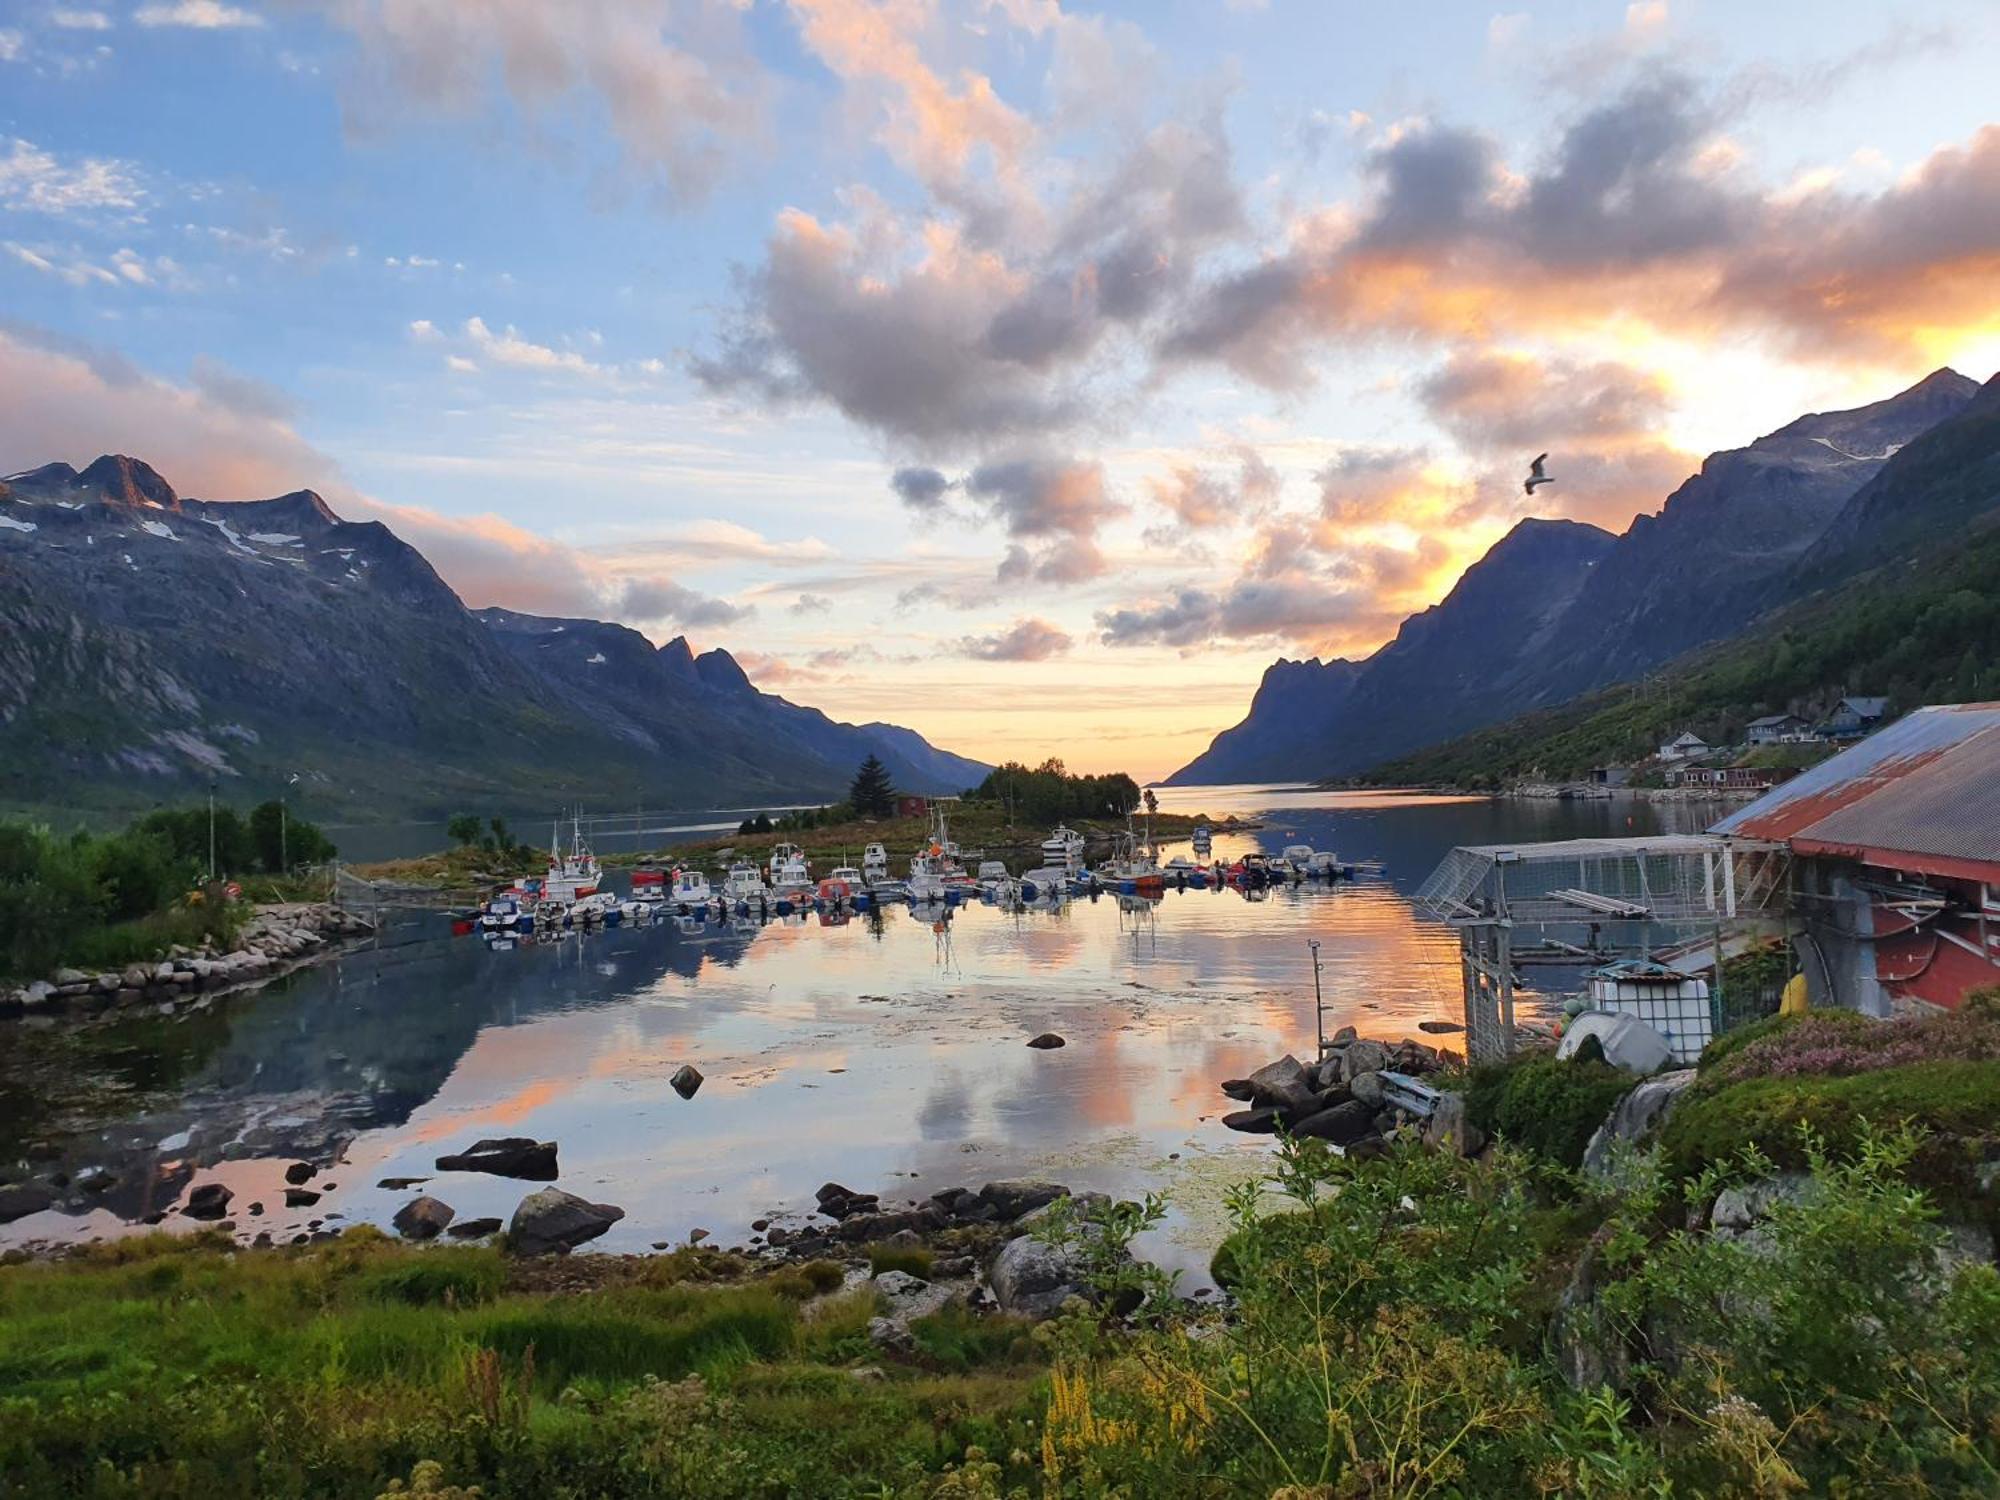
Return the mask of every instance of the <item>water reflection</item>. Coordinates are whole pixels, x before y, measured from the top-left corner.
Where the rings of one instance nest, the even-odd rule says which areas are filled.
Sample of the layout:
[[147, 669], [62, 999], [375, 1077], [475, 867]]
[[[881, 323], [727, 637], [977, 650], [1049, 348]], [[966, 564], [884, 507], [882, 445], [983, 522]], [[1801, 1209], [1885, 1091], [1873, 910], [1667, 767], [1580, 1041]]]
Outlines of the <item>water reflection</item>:
[[[810, 1211], [812, 1190], [828, 1178], [887, 1194], [900, 1180], [912, 1195], [1027, 1172], [1126, 1194], [1260, 1158], [1266, 1145], [1220, 1131], [1217, 1081], [1314, 1043], [1307, 937], [1321, 939], [1330, 1022], [1393, 1038], [1459, 1010], [1456, 937], [1414, 913], [1407, 895], [1450, 845], [1658, 828], [1647, 803], [1521, 803], [1317, 794], [1313, 805], [1279, 808], [1260, 832], [1216, 835], [1217, 859], [1301, 842], [1387, 863], [1384, 880], [1242, 893], [1216, 889], [1079, 900], [1054, 910], [892, 909], [840, 921], [805, 913], [768, 923], [673, 921], [510, 946], [444, 936], [439, 918], [409, 918], [373, 948], [190, 1019], [131, 1021], [9, 1049], [0, 1077], [14, 1139], [46, 1141], [61, 1168], [108, 1167], [116, 1185], [0, 1229], [0, 1243], [117, 1233], [174, 1202], [191, 1180], [221, 1179], [267, 1212], [238, 1224], [285, 1236], [326, 1215], [385, 1222], [407, 1195], [375, 1186], [379, 1178], [432, 1176], [432, 1157], [490, 1133], [558, 1140], [564, 1186], [628, 1209], [603, 1248], [633, 1250], [705, 1227], [727, 1244], [771, 1210]], [[505, 1180], [447, 1173], [429, 1186], [465, 1216], [508, 1213], [525, 1189]], [[325, 1167], [336, 1185], [311, 1209], [283, 1211], [283, 1165], [297, 1158]], [[685, 1061], [709, 1079], [694, 1101], [681, 1101], [666, 1080]], [[1040, 1031], [1060, 1032], [1069, 1045], [1046, 1053], [1023, 1045]], [[1221, 816], [1229, 801], [1206, 788], [1193, 804]], [[1202, 1233], [1189, 1229], [1185, 1262], [1200, 1262]]]

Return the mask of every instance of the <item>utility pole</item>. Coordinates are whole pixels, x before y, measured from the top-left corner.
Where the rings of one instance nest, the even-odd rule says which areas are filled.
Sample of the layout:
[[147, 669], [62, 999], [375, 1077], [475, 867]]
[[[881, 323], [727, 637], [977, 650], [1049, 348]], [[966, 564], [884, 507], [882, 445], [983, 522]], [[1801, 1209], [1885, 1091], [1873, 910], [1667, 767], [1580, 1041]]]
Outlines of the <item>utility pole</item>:
[[1319, 939], [1308, 939], [1308, 945], [1311, 955], [1315, 987], [1315, 1006], [1317, 1047], [1316, 1062], [1325, 1060], [1326, 1046], [1321, 978], [1320, 943]]
[[212, 780], [208, 789], [208, 880], [211, 885], [216, 879], [215, 784]]

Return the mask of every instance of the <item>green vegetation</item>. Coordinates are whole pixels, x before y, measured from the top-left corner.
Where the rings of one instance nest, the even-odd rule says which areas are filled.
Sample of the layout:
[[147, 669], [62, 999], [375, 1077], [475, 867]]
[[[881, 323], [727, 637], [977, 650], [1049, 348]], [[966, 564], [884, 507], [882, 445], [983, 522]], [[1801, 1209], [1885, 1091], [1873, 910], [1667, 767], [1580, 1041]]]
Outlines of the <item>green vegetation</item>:
[[861, 764], [849, 788], [847, 804], [857, 816], [881, 818], [893, 813], [896, 793], [887, 769], [875, 755], [869, 754]]
[[1560, 1061], [1547, 1052], [1508, 1064], [1473, 1069], [1465, 1090], [1468, 1119], [1480, 1129], [1540, 1156], [1573, 1168], [1580, 1165], [1590, 1137], [1634, 1081], [1631, 1075], [1601, 1060]]
[[891, 1270], [901, 1271], [927, 1280], [931, 1274], [934, 1257], [931, 1251], [921, 1246], [899, 1246], [887, 1244], [876, 1244], [868, 1247], [867, 1253], [871, 1274], [878, 1275]]
[[1095, 776], [1069, 774], [1062, 760], [1052, 757], [1033, 770], [1018, 762], [1008, 762], [994, 769], [969, 796], [974, 799], [1002, 803], [1015, 819], [1045, 826], [1073, 818], [1121, 818], [1139, 808], [1142, 795], [1136, 782], [1124, 772]]
[[2000, 529], [1989, 526], [1955, 537], [1953, 547], [1846, 581], [1767, 616], [1736, 638], [1691, 654], [1636, 683], [1612, 688], [1461, 736], [1373, 768], [1360, 779], [1374, 784], [1497, 787], [1522, 778], [1565, 778], [1599, 765], [1628, 763], [1649, 755], [1669, 733], [1690, 728], [1713, 743], [1732, 743], [1755, 716], [1789, 710], [1817, 717], [1849, 690], [1886, 694], [1898, 710], [1926, 703], [1976, 701], [2000, 697]]

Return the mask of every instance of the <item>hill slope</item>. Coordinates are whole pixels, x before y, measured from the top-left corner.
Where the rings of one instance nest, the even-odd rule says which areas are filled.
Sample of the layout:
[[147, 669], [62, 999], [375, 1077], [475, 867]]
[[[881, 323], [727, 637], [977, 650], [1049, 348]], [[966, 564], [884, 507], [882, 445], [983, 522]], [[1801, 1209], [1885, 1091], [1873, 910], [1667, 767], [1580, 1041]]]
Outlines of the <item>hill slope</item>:
[[[690, 808], [836, 796], [879, 736], [756, 692], [726, 651], [694, 659], [683, 641], [656, 652], [638, 633], [593, 621], [545, 621], [508, 630], [468, 611], [422, 556], [378, 522], [346, 523], [308, 490], [264, 501], [212, 502], [185, 498], [140, 460], [106, 455], [82, 471], [55, 463], [0, 482], [0, 803], [70, 812], [139, 810], [216, 785], [226, 798], [263, 798], [297, 771], [317, 812], [340, 816], [433, 816], [467, 808], [572, 802]], [[957, 790], [965, 784], [906, 748], [895, 765], [911, 790]]]

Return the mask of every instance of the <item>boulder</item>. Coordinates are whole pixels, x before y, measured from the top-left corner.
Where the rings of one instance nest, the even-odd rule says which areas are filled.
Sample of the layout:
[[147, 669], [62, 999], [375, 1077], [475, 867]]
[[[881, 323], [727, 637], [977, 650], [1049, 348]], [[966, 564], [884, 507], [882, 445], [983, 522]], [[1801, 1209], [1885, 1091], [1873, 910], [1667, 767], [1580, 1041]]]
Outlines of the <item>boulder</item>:
[[503, 1221], [495, 1216], [456, 1221], [447, 1227], [446, 1234], [453, 1239], [481, 1238], [498, 1232], [503, 1226]]
[[1577, 1391], [1594, 1391], [1606, 1386], [1621, 1390], [1630, 1388], [1630, 1352], [1599, 1304], [1600, 1260], [1612, 1230], [1607, 1226], [1596, 1233], [1579, 1258], [1571, 1279], [1559, 1299], [1553, 1327], [1558, 1366], [1566, 1382]]
[[844, 1219], [860, 1214], [873, 1212], [879, 1205], [878, 1195], [857, 1193], [830, 1181], [818, 1189], [815, 1195], [820, 1212], [836, 1219]]
[[1087, 1269], [1083, 1257], [1073, 1249], [1050, 1246], [1029, 1235], [1015, 1237], [1003, 1247], [988, 1270], [988, 1280], [1001, 1310], [1042, 1321], [1054, 1315], [1070, 1297], [1090, 1298], [1092, 1292], [1085, 1278]]
[[1226, 1097], [1241, 1102], [1249, 1102], [1254, 1096], [1254, 1088], [1247, 1079], [1232, 1079], [1223, 1081], [1220, 1085], [1220, 1090]]
[[233, 1197], [233, 1191], [221, 1183], [209, 1182], [196, 1187], [190, 1193], [182, 1211], [186, 1216], [207, 1220], [220, 1220], [226, 1214], [228, 1205]]
[[1267, 1106], [1225, 1114], [1220, 1121], [1227, 1128], [1247, 1133], [1264, 1134], [1275, 1133], [1283, 1111], [1277, 1108]]
[[508, 1250], [519, 1255], [566, 1254], [577, 1246], [598, 1237], [625, 1216], [621, 1207], [594, 1203], [555, 1188], [544, 1188], [526, 1196], [516, 1208], [508, 1229]]
[[1339, 1028], [1329, 1040], [1329, 1044], [1336, 1046], [1353, 1042], [1359, 1039], [1358, 1029], [1353, 1025], [1349, 1024]]
[[933, 1208], [924, 1208], [854, 1214], [842, 1219], [835, 1233], [840, 1240], [850, 1243], [872, 1243], [886, 1241], [904, 1230], [920, 1231], [943, 1227], [948, 1221], [941, 1212]]
[[44, 1185], [32, 1183], [0, 1185], [0, 1224], [5, 1224], [51, 1207], [55, 1203], [56, 1194]]
[[690, 1064], [682, 1064], [669, 1079], [670, 1085], [680, 1097], [686, 1100], [692, 1099], [703, 1083], [705, 1077]]
[[301, 1187], [288, 1187], [285, 1191], [285, 1203], [287, 1207], [294, 1208], [309, 1207], [318, 1203], [322, 1197], [321, 1193]]
[[1803, 1202], [1817, 1189], [1811, 1174], [1802, 1172], [1783, 1172], [1723, 1189], [1710, 1208], [1709, 1221], [1714, 1230], [1726, 1236], [1743, 1234], [1768, 1217], [1773, 1206], [1781, 1202]]
[[1248, 1080], [1252, 1088], [1253, 1098], [1257, 1103], [1284, 1107], [1295, 1107], [1308, 1102], [1313, 1091], [1313, 1084], [1302, 1064], [1294, 1056], [1288, 1055], [1252, 1073]]
[[978, 1197], [994, 1209], [999, 1218], [1013, 1220], [1066, 1194], [1069, 1189], [1059, 1184], [1033, 1180], [1013, 1179], [986, 1183], [979, 1191]]
[[1342, 1080], [1351, 1087], [1355, 1078], [1364, 1073], [1378, 1072], [1389, 1066], [1389, 1047], [1378, 1041], [1363, 1039], [1351, 1043], [1342, 1054]]
[[1618, 1101], [1605, 1121], [1592, 1136], [1586, 1148], [1582, 1165], [1586, 1174], [1599, 1180], [1610, 1178], [1618, 1144], [1642, 1149], [1655, 1140], [1681, 1094], [1696, 1080], [1696, 1069], [1689, 1068], [1663, 1073], [1641, 1081]]
[[150, 976], [146, 970], [135, 963], [124, 970], [122, 976], [122, 988], [143, 990], [149, 982]]
[[84, 984], [89, 982], [88, 976], [73, 968], [64, 967], [57, 970], [53, 976], [56, 986], [66, 986], [74, 984]]
[[1358, 1099], [1354, 1099], [1315, 1114], [1301, 1121], [1294, 1133], [1300, 1136], [1321, 1139], [1337, 1145], [1348, 1145], [1373, 1132], [1375, 1112], [1374, 1107]]
[[437, 1157], [434, 1164], [439, 1171], [473, 1171], [525, 1180], [554, 1181], [558, 1175], [556, 1142], [535, 1142], [531, 1137], [481, 1139], [465, 1152]]
[[287, 1183], [295, 1186], [302, 1185], [311, 1179], [316, 1170], [310, 1163], [299, 1161], [290, 1164], [285, 1168], [284, 1178]]
[[1356, 1074], [1347, 1084], [1353, 1099], [1378, 1107], [1383, 1104], [1386, 1096], [1380, 1073], [1372, 1071]]
[[378, 1181], [377, 1187], [392, 1191], [401, 1191], [428, 1181], [428, 1177], [386, 1177]]
[[431, 1240], [451, 1225], [456, 1216], [455, 1210], [437, 1198], [426, 1195], [421, 1196], [402, 1206], [393, 1217], [393, 1227], [406, 1238], [417, 1240]]
[[1448, 1092], [1440, 1095], [1431, 1115], [1424, 1124], [1424, 1141], [1433, 1148], [1455, 1150], [1460, 1156], [1473, 1157], [1485, 1144], [1483, 1132], [1467, 1118], [1464, 1096]]
[[1052, 1032], [1038, 1035], [1026, 1043], [1027, 1047], [1043, 1050], [1050, 1050], [1064, 1047], [1067, 1041], [1061, 1036]]

